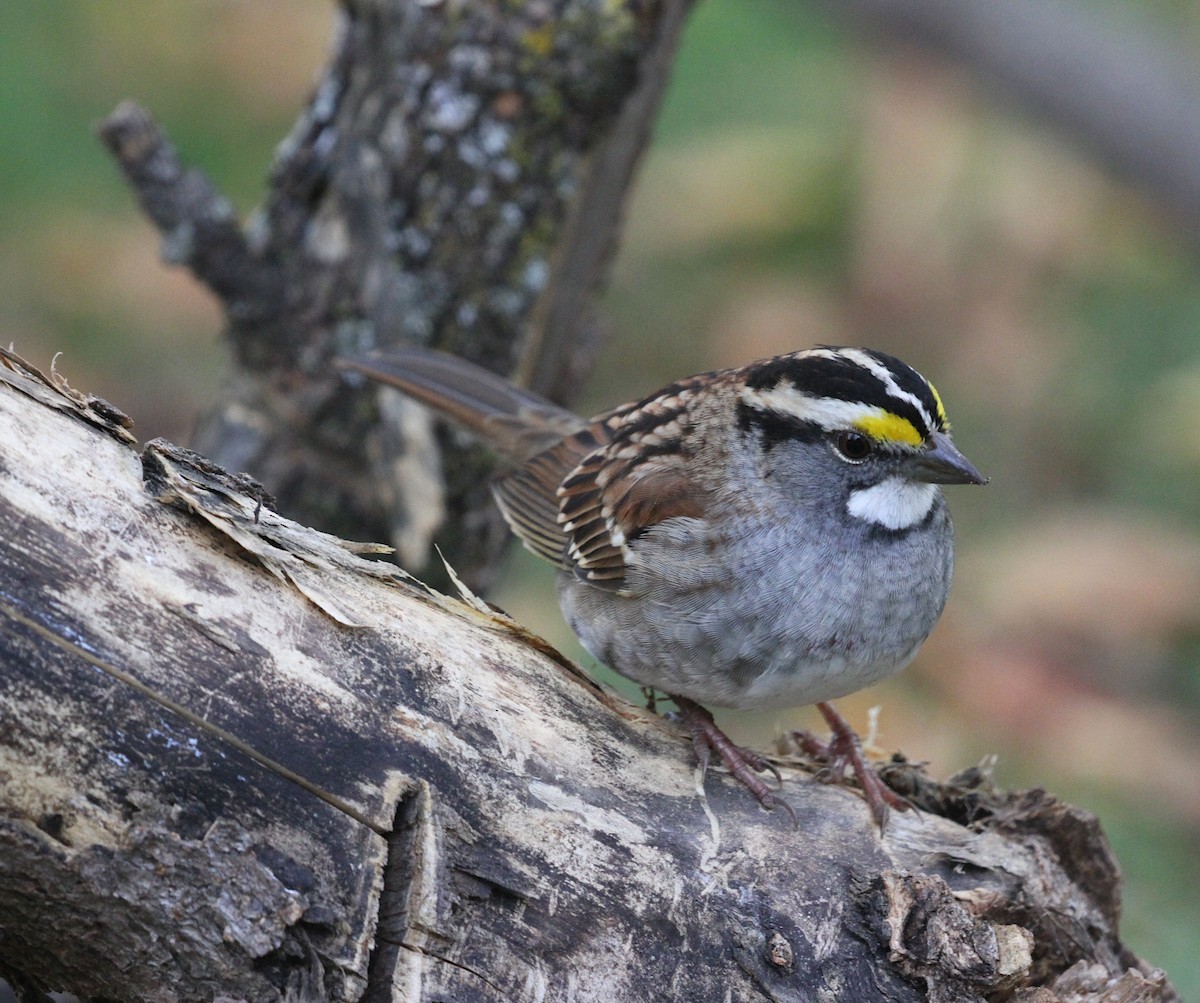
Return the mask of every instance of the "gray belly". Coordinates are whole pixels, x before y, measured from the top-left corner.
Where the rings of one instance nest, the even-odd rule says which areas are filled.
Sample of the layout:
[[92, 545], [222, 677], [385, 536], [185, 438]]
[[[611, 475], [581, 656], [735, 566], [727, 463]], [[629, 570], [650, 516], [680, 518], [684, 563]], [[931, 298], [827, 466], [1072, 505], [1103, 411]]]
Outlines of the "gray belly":
[[628, 580], [635, 594], [626, 596], [598, 589], [563, 571], [559, 577], [558, 596], [563, 615], [589, 652], [619, 673], [642, 684], [708, 704], [749, 709], [801, 705], [836, 698], [865, 687], [900, 670], [910, 660], [939, 617], [949, 588], [952, 559], [952, 531], [944, 511], [927, 527], [903, 537], [875, 538], [866, 533], [855, 547], [838, 551], [820, 544], [798, 549], [793, 541], [767, 541], [732, 562], [715, 563], [709, 548], [692, 544], [684, 533], [662, 540], [659, 548], [646, 548], [644, 563]]

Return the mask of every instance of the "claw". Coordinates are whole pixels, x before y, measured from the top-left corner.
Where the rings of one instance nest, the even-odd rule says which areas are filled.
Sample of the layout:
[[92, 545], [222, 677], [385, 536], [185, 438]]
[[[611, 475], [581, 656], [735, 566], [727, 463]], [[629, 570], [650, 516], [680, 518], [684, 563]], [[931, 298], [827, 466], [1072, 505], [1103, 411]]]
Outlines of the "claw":
[[760, 756], [759, 756], [755, 765], [755, 769], [759, 772], [768, 772], [773, 775], [775, 782], [776, 790], [781, 790], [783, 785], [782, 776], [780, 772], [776, 766]]
[[785, 800], [776, 797], [757, 773], [767, 771], [774, 775], [777, 790], [782, 788], [782, 777], [778, 769], [759, 754], [735, 745], [715, 723], [712, 714], [700, 705], [686, 698], [671, 696], [690, 731], [697, 761], [703, 776], [707, 772], [711, 752], [716, 752], [730, 773], [752, 793], [764, 809], [771, 810], [777, 805], [783, 806], [791, 817], [794, 827], [798, 827], [798, 820], [794, 810]]
[[885, 785], [874, 768], [866, 762], [859, 737], [841, 715], [827, 702], [815, 704], [832, 731], [829, 743], [822, 742], [807, 732], [795, 732], [792, 736], [804, 753], [826, 761], [826, 768], [818, 777], [824, 782], [844, 785], [846, 767], [851, 768], [881, 833], [885, 828], [891, 809], [906, 811], [913, 806]]

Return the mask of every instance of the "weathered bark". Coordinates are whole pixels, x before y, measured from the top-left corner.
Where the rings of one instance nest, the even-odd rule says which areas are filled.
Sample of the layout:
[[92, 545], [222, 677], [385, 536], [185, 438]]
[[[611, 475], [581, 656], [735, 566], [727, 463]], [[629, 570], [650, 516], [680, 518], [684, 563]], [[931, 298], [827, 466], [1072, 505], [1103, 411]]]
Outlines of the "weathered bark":
[[429, 426], [410, 412], [376, 414], [372, 396], [347, 387], [329, 365], [333, 356], [405, 340], [440, 346], [507, 374], [560, 401], [570, 397], [597, 344], [589, 301], [611, 258], [623, 199], [652, 123], [689, 0], [549, 0], [545, 3], [499, 4], [489, 1], [342, 0], [338, 41], [310, 103], [281, 148], [265, 203], [244, 234], [226, 202], [196, 170], [187, 170], [145, 111], [123, 104], [100, 129], [163, 238], [167, 258], [186, 265], [221, 298], [236, 362], [224, 395], [201, 426], [195, 446], [229, 469], [252, 471], [279, 499], [281, 512], [358, 540], [393, 538], [409, 567], [421, 567], [445, 499], [441, 548], [471, 583], [484, 583], [507, 533], [486, 491], [487, 454], [454, 436], [442, 436], [445, 467], [429, 462]]
[[0, 373], [0, 582], [0, 968], [30, 985], [123, 1000], [473, 1000], [674, 1001], [721, 1000], [1164, 1001], [1176, 998], [1162, 974], [1143, 970], [1118, 940], [1117, 871], [1095, 819], [1040, 792], [992, 794], [971, 775], [942, 787], [900, 762], [889, 773], [923, 810], [896, 815], [881, 838], [862, 800], [784, 763], [782, 792], [799, 818], [763, 813], [742, 788], [715, 772], [699, 793], [687, 741], [672, 725], [614, 699], [506, 619], [414, 584], [388, 562], [364, 560], [353, 546], [279, 518], [257, 485], [161, 442], [136, 453], [120, 413], [14, 362]]

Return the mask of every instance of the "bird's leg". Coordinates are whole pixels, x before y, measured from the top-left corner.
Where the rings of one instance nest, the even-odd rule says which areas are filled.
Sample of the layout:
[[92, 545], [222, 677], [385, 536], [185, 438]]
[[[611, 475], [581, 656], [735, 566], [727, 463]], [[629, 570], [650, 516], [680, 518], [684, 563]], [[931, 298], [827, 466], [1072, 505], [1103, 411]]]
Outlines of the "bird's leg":
[[716, 752], [731, 774], [750, 791], [764, 808], [769, 809], [781, 803], [795, 819], [795, 814], [786, 802], [776, 798], [762, 778], [756, 774], [765, 770], [774, 774], [778, 786], [782, 784], [782, 778], [777, 768], [757, 753], [734, 744], [715, 723], [712, 714], [703, 707], [687, 698], [671, 695], [670, 699], [677, 705], [681, 717], [690, 730], [694, 749], [702, 774], [706, 774], [711, 752]]
[[911, 805], [885, 785], [874, 768], [865, 761], [859, 736], [829, 702], [815, 704], [831, 729], [831, 738], [827, 744], [805, 731], [793, 732], [793, 738], [804, 752], [827, 762], [827, 771], [822, 779], [835, 784], [844, 783], [846, 767], [851, 768], [875, 819], [881, 830], [885, 827], [890, 807], [902, 811], [910, 809]]

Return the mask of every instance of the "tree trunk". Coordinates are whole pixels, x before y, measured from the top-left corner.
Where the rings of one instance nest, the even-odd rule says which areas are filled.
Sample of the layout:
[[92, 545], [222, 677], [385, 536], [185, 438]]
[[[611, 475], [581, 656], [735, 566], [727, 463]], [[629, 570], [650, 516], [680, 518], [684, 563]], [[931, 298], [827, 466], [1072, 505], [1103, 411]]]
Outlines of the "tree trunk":
[[716, 770], [701, 788], [686, 739], [675, 727], [604, 692], [549, 648], [483, 605], [431, 593], [388, 562], [365, 560], [362, 549], [278, 517], [261, 487], [161, 441], [135, 453], [124, 416], [109, 404], [77, 394], [4, 353], [0, 398], [0, 518], [11, 530], [0, 539], [0, 708], [0, 968], [32, 998], [42, 988], [123, 1000], [649, 1001], [880, 1000], [1163, 1001], [1177, 999], [1161, 973], [1145, 971], [1118, 941], [1117, 871], [1095, 819], [1038, 791], [995, 795], [977, 774], [942, 787], [900, 760], [888, 774], [921, 810], [894, 815], [882, 836], [856, 793], [819, 784], [795, 762], [782, 763], [782, 794], [797, 814], [764, 813], [744, 789]]
[[145, 111], [126, 103], [101, 126], [101, 132], [163, 237], [167, 259], [187, 265], [224, 303], [236, 362], [224, 396], [202, 424], [195, 446], [224, 467], [251, 471], [267, 485], [288, 515], [352, 539], [393, 539], [407, 566], [420, 571], [439, 523], [442, 549], [470, 583], [486, 584], [507, 533], [486, 488], [489, 457], [450, 434], [440, 438], [445, 464], [430, 463], [429, 427], [410, 411], [377, 413], [372, 398], [347, 386], [329, 364], [333, 357], [403, 340], [435, 345], [472, 359], [563, 402], [573, 393], [598, 344], [590, 299], [607, 271], [630, 178], [651, 129], [689, 0], [549, 0], [545, 3], [498, 4], [487, 0], [343, 0], [335, 49], [307, 108], [281, 147], [266, 201], [248, 233], [241, 232], [227, 204], [198, 171], [186, 169]]

